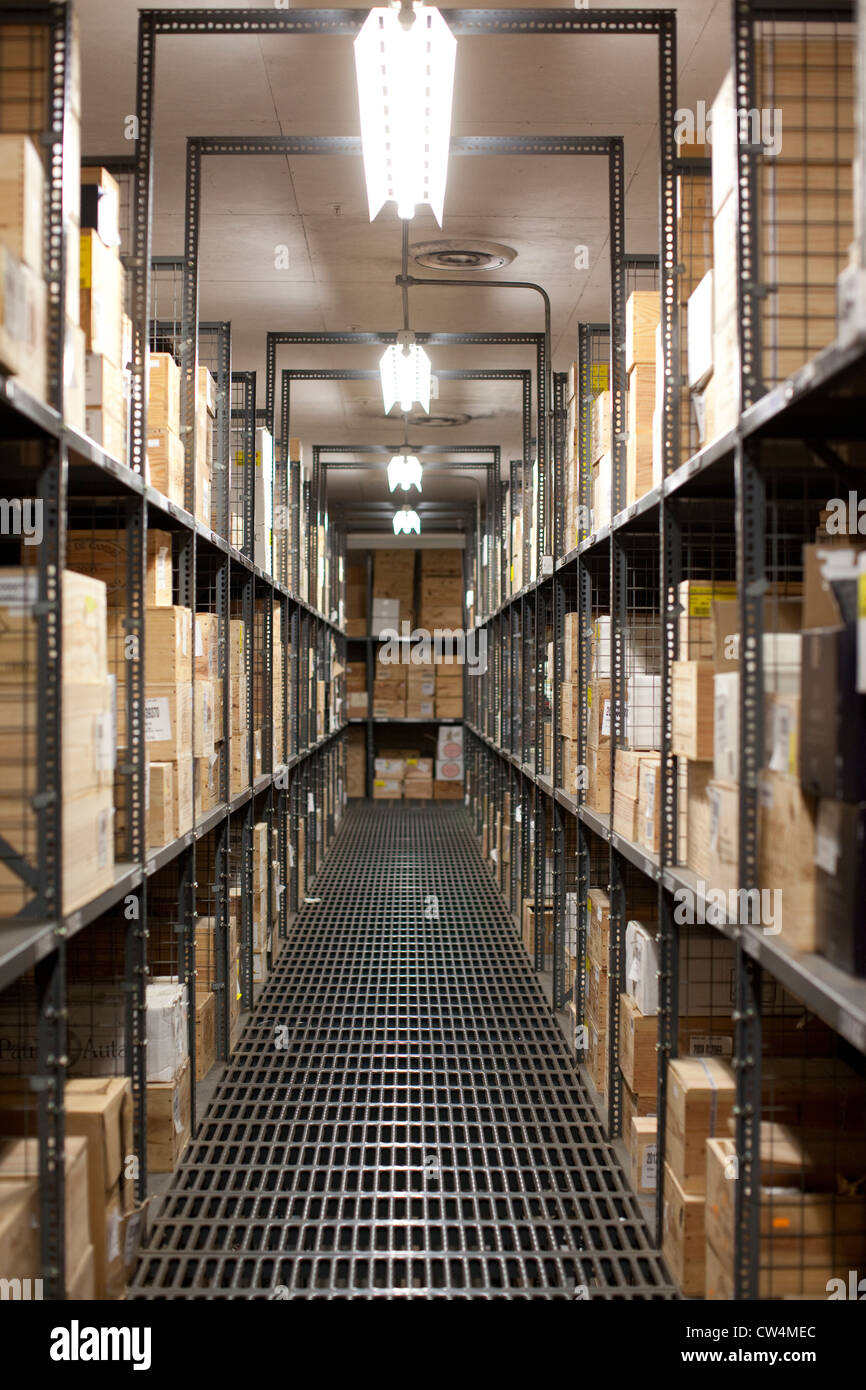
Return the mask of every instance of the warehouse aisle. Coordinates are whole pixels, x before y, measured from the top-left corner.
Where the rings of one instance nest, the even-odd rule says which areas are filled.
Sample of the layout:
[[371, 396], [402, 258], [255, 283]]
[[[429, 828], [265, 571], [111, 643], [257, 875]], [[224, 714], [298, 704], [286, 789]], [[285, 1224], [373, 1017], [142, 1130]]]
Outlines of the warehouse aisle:
[[352, 803], [315, 886], [315, 899], [304, 908], [154, 1225], [130, 1297], [319, 1298], [323, 1297], [580, 1298], [673, 1296], [635, 1200], [580, 1088], [577, 1072], [459, 805], [431, 802], [415, 810], [401, 804]]

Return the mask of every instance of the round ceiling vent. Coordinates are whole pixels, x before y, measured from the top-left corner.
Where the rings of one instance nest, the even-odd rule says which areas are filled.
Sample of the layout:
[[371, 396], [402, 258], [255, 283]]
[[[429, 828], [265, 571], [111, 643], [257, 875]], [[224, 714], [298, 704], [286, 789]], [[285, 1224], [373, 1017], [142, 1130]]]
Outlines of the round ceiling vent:
[[478, 239], [442, 239], [410, 245], [410, 255], [416, 264], [429, 268], [460, 272], [497, 270], [508, 265], [515, 259], [517, 252], [506, 245]]

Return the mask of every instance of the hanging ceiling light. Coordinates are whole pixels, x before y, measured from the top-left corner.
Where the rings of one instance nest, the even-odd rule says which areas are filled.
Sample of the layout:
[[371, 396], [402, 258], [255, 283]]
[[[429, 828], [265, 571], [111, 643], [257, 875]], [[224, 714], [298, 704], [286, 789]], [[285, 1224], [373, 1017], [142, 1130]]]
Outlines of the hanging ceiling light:
[[416, 511], [407, 505], [395, 512], [393, 519], [393, 529], [395, 535], [414, 533], [420, 535], [421, 529], [420, 519]]
[[399, 218], [412, 219], [417, 204], [429, 204], [440, 227], [442, 221], [450, 132], [456, 41], [437, 8], [404, 0], [372, 9], [354, 43], [364, 164], [371, 222], [387, 200], [396, 201]]
[[404, 452], [393, 457], [388, 467], [388, 479], [390, 492], [394, 492], [397, 487], [404, 491], [409, 491], [412, 487], [416, 487], [420, 494], [422, 490], [422, 465], [416, 456]]
[[397, 334], [397, 343], [388, 347], [380, 360], [380, 370], [385, 414], [389, 414], [395, 403], [399, 402], [401, 411], [408, 414], [415, 402], [419, 403], [425, 412], [429, 413], [431, 390], [431, 362], [424, 349], [416, 344], [414, 332], [403, 330]]

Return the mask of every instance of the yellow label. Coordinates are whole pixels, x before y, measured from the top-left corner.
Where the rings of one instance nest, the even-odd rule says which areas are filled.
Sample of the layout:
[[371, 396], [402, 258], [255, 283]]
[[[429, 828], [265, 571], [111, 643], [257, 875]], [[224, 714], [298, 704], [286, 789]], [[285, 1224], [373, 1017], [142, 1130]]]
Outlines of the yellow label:
[[711, 612], [711, 604], [713, 600], [728, 600], [736, 598], [736, 585], [728, 583], [717, 584], [708, 583], [704, 584], [691, 584], [689, 590], [689, 617], [709, 617]]
[[418, 759], [416, 758], [406, 759], [407, 765], [414, 766], [418, 764]]
[[376, 779], [378, 780], [374, 780], [374, 786], [382, 787], [386, 784], [384, 780], [380, 780]]
[[591, 708], [592, 702], [592, 693], [591, 686], [587, 686], [587, 704], [588, 708]]
[[88, 593], [85, 597], [85, 610], [88, 614], [96, 610], [96, 602], [93, 596]]
[[592, 900], [591, 895], [587, 894], [587, 908], [589, 913], [591, 914], [593, 909]]
[[866, 618], [866, 573], [861, 573], [858, 577], [858, 617], [862, 619]]
[[91, 263], [91, 248], [90, 237], [86, 232], [82, 232], [80, 238], [80, 248], [79, 252], [80, 268], [79, 274], [80, 278], [80, 288], [88, 290], [92, 286]]

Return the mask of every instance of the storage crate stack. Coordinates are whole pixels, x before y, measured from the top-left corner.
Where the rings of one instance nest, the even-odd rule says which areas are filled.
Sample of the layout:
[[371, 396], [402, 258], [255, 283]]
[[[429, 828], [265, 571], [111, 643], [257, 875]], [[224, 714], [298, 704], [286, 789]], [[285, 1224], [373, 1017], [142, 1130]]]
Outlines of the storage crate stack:
[[148, 482], [169, 499], [181, 507], [185, 507], [185, 449], [180, 437], [180, 370], [170, 353], [148, 353], [148, 393], [146, 449]]
[[196, 719], [195, 744], [195, 812], [197, 820], [218, 805], [221, 798], [220, 775], [221, 760], [224, 753], [224, 726], [223, 685], [219, 677], [219, 620], [216, 613], [200, 612], [195, 616], [194, 635], [195, 715]]
[[[463, 592], [463, 551], [456, 549], [425, 549], [420, 552], [421, 578], [421, 605], [420, 626], [435, 637], [436, 631], [449, 632], [461, 632], [464, 625]], [[463, 670], [461, 666], [441, 661], [434, 665], [435, 683], [435, 718], [463, 718]]]
[[[60, 911], [68, 914], [112, 885], [114, 873], [113, 790], [115, 758], [113, 721], [114, 687], [109, 675], [107, 653], [106, 586], [101, 581], [67, 570], [62, 575], [62, 758], [61, 781], [63, 853]], [[38, 724], [38, 576], [34, 568], [0, 568], [0, 727], [3, 739], [0, 802], [0, 834], [10, 847], [31, 863], [37, 861], [39, 829], [33, 798], [39, 793], [37, 748], [43, 733]], [[0, 862], [0, 917], [12, 917], [26, 909], [34, 891], [4, 860]]]
[[[660, 625], [656, 614], [632, 611], [629, 615], [625, 641], [626, 685], [624, 719], [624, 745], [616, 748], [613, 792], [612, 823], [614, 831], [651, 852], [657, 852], [660, 822], [659, 773], [661, 729]], [[599, 689], [599, 715], [603, 720], [603, 704], [610, 680], [611, 627], [609, 617], [603, 616], [596, 620], [592, 648], [592, 672]]]
[[608, 1081], [609, 1029], [608, 1024], [609, 994], [610, 906], [608, 895], [601, 887], [596, 886], [589, 889], [587, 897], [587, 938], [586, 989], [584, 1001], [584, 1013], [586, 1068], [593, 1085], [602, 1095], [606, 1094]]
[[346, 604], [345, 627], [346, 636], [350, 638], [361, 638], [368, 635], [367, 601], [367, 584], [366, 567], [363, 563], [353, 562], [346, 566]]
[[120, 241], [119, 224], [120, 194], [116, 180], [104, 169], [86, 166], [82, 171], [80, 253], [80, 318], [84, 333], [85, 358], [85, 432], [115, 458], [125, 463], [128, 459], [129, 381], [127, 369], [131, 351], [129, 321], [124, 314], [125, 274], [119, 252]]
[[612, 472], [611, 418], [612, 402], [610, 390], [603, 390], [593, 397], [590, 415], [591, 491], [592, 529], [597, 531], [611, 522]]
[[271, 946], [270, 935], [268, 884], [269, 835], [267, 822], [256, 822], [252, 828], [252, 919], [253, 941], [253, 983], [265, 983], [268, 974], [267, 963], [268, 952]]
[[560, 506], [564, 500], [565, 514], [562, 554], [566, 554], [575, 549], [579, 542], [581, 533], [579, 508], [581, 503], [579, 445], [579, 363], [571, 363], [566, 380], [566, 413], [564, 451], [564, 498], [560, 499]]
[[[193, 828], [193, 757], [208, 758], [214, 754], [214, 703], [212, 682], [193, 681], [194, 636], [191, 610], [180, 606], [149, 608], [146, 613], [145, 654], [145, 731], [149, 768], [149, 825], [152, 816], [155, 829], [171, 828], [170, 840]], [[195, 744], [193, 740], [193, 701], [195, 697]]]
[[367, 670], [366, 661], [362, 659], [349, 662], [346, 667], [346, 689], [347, 715], [348, 719], [365, 718], [369, 711], [369, 697], [367, 689]]
[[[657, 290], [646, 291], [634, 290], [626, 302], [626, 331], [625, 352], [627, 373], [626, 505], [635, 501], [653, 487], [653, 416], [656, 409], [657, 390], [656, 381], [656, 334], [660, 319], [660, 298]], [[617, 505], [622, 505], [622, 499], [617, 499]]]
[[404, 796], [404, 785], [406, 770], [405, 760], [401, 757], [377, 757], [374, 762], [373, 800], [402, 800]]
[[437, 734], [437, 745], [435, 766], [434, 799], [441, 800], [461, 800], [463, 795], [463, 782], [465, 773], [464, 752], [464, 731], [462, 725], [449, 725], [440, 727]]
[[[773, 1118], [760, 1124], [761, 1182], [759, 1202], [759, 1298], [826, 1297], [834, 1259], [847, 1271], [849, 1260], [861, 1259], [866, 1237], [866, 1199], [848, 1175], [861, 1175], [866, 1149], [860, 1135], [866, 1115], [866, 1087], [861, 1077], [837, 1060], [829, 1064], [824, 1057], [762, 1058], [763, 1103]], [[665, 1156], [665, 1185], [663, 1253], [678, 1285], [686, 1295], [728, 1300], [734, 1297], [734, 1217], [738, 1176], [733, 1136], [736, 1083], [733, 1067], [717, 1057], [682, 1057], [668, 1063]]]
[[229, 790], [232, 796], [236, 795], [250, 783], [248, 730], [247, 633], [242, 619], [232, 618], [229, 624], [229, 650], [228, 654], [230, 705], [229, 717], [230, 757]]
[[213, 526], [215, 518], [212, 513], [213, 494], [212, 489], [214, 424], [216, 413], [216, 385], [213, 377], [206, 366], [200, 364], [196, 384], [195, 409], [195, 516], [207, 527]]
[[[712, 187], [710, 173], [702, 171], [681, 172], [677, 177], [677, 249], [681, 270], [677, 284], [679, 313], [680, 375], [688, 384], [677, 388], [679, 395], [680, 452], [675, 467], [697, 452], [707, 439], [703, 392], [712, 372], [712, 282], [713, 248]], [[653, 423], [653, 483], [658, 486], [663, 476], [662, 440], [661, 436], [664, 395], [664, 362], [660, 326], [656, 338], [656, 406]], [[678, 155], [685, 159], [707, 159], [708, 149], [703, 145], [680, 145]], [[691, 296], [695, 296], [693, 312], [689, 313]]]
[[275, 768], [283, 762], [285, 737], [283, 698], [283, 690], [286, 673], [291, 668], [286, 666], [286, 650], [283, 643], [282, 604], [274, 600], [272, 614], [272, 692], [271, 699], [273, 734], [272, 762]]
[[146, 988], [147, 1054], [147, 1164], [150, 1173], [172, 1172], [180, 1160], [189, 1141], [191, 1120], [191, 1071], [188, 1047], [188, 1003], [186, 986], [173, 979], [153, 979]]
[[[441, 688], [444, 699], [448, 690], [447, 682], [439, 686], [437, 680], [439, 669], [433, 664], [432, 655], [425, 662], [416, 664], [414, 659], [405, 666], [407, 695], [406, 712], [407, 718], [422, 719], [432, 719], [438, 715], [437, 700]], [[413, 653], [413, 658], [418, 655], [417, 647]], [[462, 701], [459, 713], [462, 713]], [[460, 691], [462, 698], [462, 685]]]
[[432, 800], [434, 795], [433, 786], [434, 760], [428, 757], [414, 756], [405, 759], [404, 794], [404, 799], [427, 800]]
[[[134, 1151], [131, 1082], [123, 1076], [68, 1079], [64, 1088], [66, 1257], [68, 1298], [83, 1299], [122, 1299], [135, 1264], [136, 1231], [143, 1214], [137, 1203], [126, 1157]], [[38, 1173], [36, 1096], [27, 1078], [5, 1077], [0, 1082], [0, 1194], [2, 1201], [2, 1249], [14, 1253], [14, 1276], [23, 1280], [40, 1278]]]

